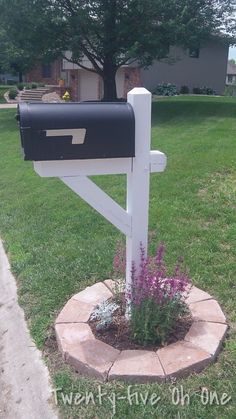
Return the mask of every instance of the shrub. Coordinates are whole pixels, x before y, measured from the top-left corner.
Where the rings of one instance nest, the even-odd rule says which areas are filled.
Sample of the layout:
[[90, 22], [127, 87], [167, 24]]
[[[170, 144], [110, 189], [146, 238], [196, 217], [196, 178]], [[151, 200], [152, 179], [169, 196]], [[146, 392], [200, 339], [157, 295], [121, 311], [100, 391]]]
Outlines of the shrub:
[[25, 90], [26, 89], [30, 89], [31, 87], [31, 83], [24, 83]]
[[10, 89], [8, 94], [9, 98], [9, 99], [14, 100], [18, 94], [18, 90], [15, 88], [11, 88], [13, 89]]
[[175, 267], [173, 274], [168, 276], [165, 264], [163, 260], [165, 251], [165, 246], [159, 245], [155, 258], [145, 258], [143, 249], [141, 247], [141, 263], [138, 275], [134, 265], [132, 271], [132, 284], [129, 297], [131, 302], [130, 305], [131, 316], [130, 320], [131, 334], [136, 342], [143, 345], [164, 343], [179, 318], [188, 311], [187, 307], [184, 301], [184, 293], [190, 281], [185, 272], [181, 270], [182, 260], [179, 260]]
[[216, 92], [210, 87], [204, 86], [200, 88], [198, 87], [194, 87], [193, 90], [193, 94], [211, 95], [216, 95]]
[[18, 83], [17, 86], [18, 90], [22, 91], [24, 88], [24, 83]]
[[201, 89], [198, 87], [194, 87], [193, 90], [193, 94], [201, 94]]
[[31, 88], [33, 89], [36, 89], [38, 86], [38, 84], [34, 82], [31, 84]]
[[224, 92], [224, 96], [236, 96], [236, 85], [227, 85], [225, 88]]
[[201, 89], [202, 94], [207, 95], [216, 95], [216, 93], [211, 87], [203, 86]]
[[189, 94], [190, 90], [188, 86], [184, 85], [182, 87], [181, 85], [180, 94]]
[[16, 85], [16, 81], [15, 80], [7, 79], [7, 85], [12, 86], [12, 85]]
[[156, 88], [154, 89], [153, 94], [161, 96], [174, 96], [178, 94], [176, 85], [169, 83], [161, 83], [163, 84], [158, 84]]

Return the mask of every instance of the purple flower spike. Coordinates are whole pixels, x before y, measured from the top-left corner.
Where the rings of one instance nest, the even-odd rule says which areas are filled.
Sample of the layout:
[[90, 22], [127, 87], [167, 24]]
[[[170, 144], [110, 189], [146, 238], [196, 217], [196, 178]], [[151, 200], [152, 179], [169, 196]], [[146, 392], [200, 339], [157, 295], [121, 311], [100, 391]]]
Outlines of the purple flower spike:
[[178, 294], [183, 294], [190, 281], [186, 274], [181, 271], [181, 266], [183, 262], [183, 258], [180, 257], [175, 267], [173, 275], [168, 276], [165, 264], [164, 262], [165, 248], [164, 244], [160, 244], [157, 249], [156, 256], [153, 258], [145, 256], [145, 251], [141, 244], [140, 249], [140, 269], [137, 271], [134, 263], [132, 266], [132, 294], [131, 303], [137, 306], [147, 299], [152, 299], [159, 304], [163, 304], [168, 302], [175, 298]]

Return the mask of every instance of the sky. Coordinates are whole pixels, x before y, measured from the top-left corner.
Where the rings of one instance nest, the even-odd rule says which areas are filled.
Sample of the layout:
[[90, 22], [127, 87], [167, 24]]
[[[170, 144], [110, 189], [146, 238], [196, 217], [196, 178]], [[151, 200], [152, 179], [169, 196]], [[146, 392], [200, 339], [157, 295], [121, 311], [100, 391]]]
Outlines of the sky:
[[234, 59], [236, 60], [236, 47], [230, 47], [229, 50], [229, 59], [233, 58]]

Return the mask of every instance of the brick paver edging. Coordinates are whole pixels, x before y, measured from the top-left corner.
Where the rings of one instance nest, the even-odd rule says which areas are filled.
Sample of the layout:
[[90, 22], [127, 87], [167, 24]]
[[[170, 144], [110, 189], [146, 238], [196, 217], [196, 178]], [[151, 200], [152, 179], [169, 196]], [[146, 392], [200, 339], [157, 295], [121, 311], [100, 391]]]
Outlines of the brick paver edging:
[[128, 381], [132, 383], [161, 382], [175, 378], [184, 377], [194, 372], [198, 372], [216, 360], [227, 331], [226, 319], [218, 303], [207, 293], [193, 286], [186, 301], [192, 314], [193, 324], [183, 340], [167, 346], [156, 351], [138, 350], [126, 350], [120, 351], [105, 343], [95, 338], [88, 323], [90, 316], [96, 305], [112, 297], [114, 284], [113, 280], [107, 280], [95, 284], [74, 295], [66, 304], [56, 319], [55, 326], [57, 341], [64, 360], [75, 368], [78, 373], [104, 381], [119, 380]]

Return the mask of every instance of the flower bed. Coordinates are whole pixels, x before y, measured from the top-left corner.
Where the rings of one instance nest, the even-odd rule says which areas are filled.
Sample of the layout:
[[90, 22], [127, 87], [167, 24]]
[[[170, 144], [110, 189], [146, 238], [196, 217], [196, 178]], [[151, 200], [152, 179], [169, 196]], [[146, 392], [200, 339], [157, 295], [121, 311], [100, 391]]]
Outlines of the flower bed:
[[89, 324], [90, 317], [97, 305], [113, 298], [114, 294], [115, 284], [111, 279], [95, 284], [85, 289], [72, 297], [63, 308], [56, 320], [55, 329], [59, 349], [65, 362], [73, 366], [78, 373], [98, 379], [102, 381], [121, 380], [140, 383], [153, 382], [161, 382], [187, 376], [192, 373], [199, 372], [215, 361], [227, 332], [227, 326], [225, 317], [218, 303], [207, 293], [195, 287], [192, 287], [187, 298], [186, 302], [192, 316], [193, 323], [185, 338], [156, 350], [138, 349], [120, 350], [103, 342], [94, 335]]

